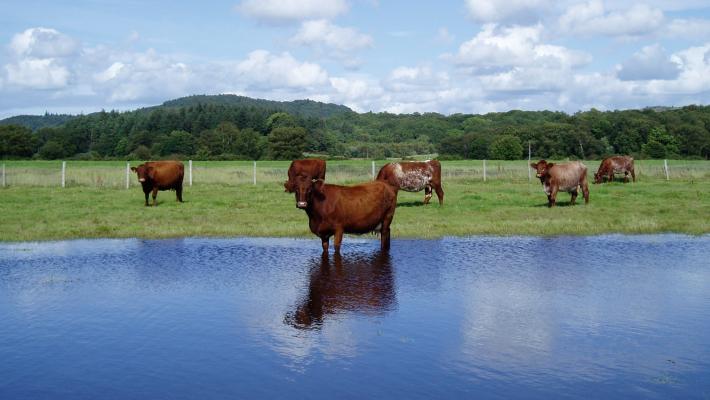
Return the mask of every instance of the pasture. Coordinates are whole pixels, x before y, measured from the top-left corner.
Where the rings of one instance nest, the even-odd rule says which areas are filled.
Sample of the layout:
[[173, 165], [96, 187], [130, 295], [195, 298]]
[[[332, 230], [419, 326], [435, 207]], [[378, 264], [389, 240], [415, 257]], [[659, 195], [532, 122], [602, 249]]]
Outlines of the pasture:
[[[61, 162], [28, 161], [6, 162], [6, 187], [0, 190], [0, 240], [7, 241], [110, 237], [162, 238], [192, 236], [228, 237], [232, 236], [311, 237], [305, 212], [295, 208], [294, 197], [282, 190], [289, 162], [258, 161], [256, 171], [257, 185], [253, 184], [253, 162], [193, 162], [193, 186], [189, 186], [185, 177], [184, 204], [176, 204], [174, 192], [159, 192], [158, 207], [143, 207], [143, 194], [134, 174], [129, 174], [130, 188], [126, 189], [125, 162], [67, 162], [66, 187], [61, 189]], [[392, 230], [392, 238], [431, 238], [473, 235], [581, 235], [611, 233], [648, 233], [669, 232], [701, 234], [710, 232], [710, 201], [707, 196], [710, 185], [710, 161], [669, 161], [670, 180], [666, 180], [662, 161], [636, 161], [638, 183], [625, 185], [619, 181], [610, 184], [590, 185], [590, 204], [569, 207], [569, 194], [559, 193], [557, 209], [546, 208], [547, 199], [534, 175], [528, 182], [527, 161], [486, 161], [486, 182], [483, 182], [483, 161], [442, 161], [442, 176], [446, 205], [440, 209], [434, 197], [433, 204], [422, 206], [423, 193], [400, 192]], [[328, 161], [327, 182], [349, 184], [371, 179], [372, 162], [359, 160]], [[591, 179], [599, 161], [586, 161]], [[379, 160], [376, 169], [385, 163]]]

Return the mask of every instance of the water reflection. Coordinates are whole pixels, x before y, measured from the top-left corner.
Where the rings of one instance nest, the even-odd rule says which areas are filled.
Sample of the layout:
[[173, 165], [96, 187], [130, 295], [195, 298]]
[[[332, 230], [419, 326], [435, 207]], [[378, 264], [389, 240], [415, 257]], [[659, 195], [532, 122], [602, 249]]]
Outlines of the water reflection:
[[332, 260], [328, 254], [323, 254], [311, 267], [307, 294], [299, 301], [294, 311], [289, 311], [284, 318], [284, 322], [298, 329], [320, 329], [326, 316], [340, 314], [346, 312], [356, 312], [371, 315], [382, 315], [396, 306], [395, 287], [390, 256], [388, 252], [377, 251], [372, 255], [348, 255], [334, 254]]

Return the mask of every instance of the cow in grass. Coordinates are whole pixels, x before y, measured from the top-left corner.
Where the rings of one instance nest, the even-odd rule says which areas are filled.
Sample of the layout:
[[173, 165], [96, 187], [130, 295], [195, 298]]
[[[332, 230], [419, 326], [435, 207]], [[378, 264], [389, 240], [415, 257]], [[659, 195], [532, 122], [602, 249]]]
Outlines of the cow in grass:
[[288, 170], [288, 180], [284, 183], [285, 191], [290, 193], [294, 193], [297, 186], [297, 182], [300, 180], [311, 181], [315, 179], [325, 180], [326, 164], [325, 160], [317, 159], [304, 159], [302, 160], [293, 160]]
[[562, 164], [549, 163], [541, 159], [538, 163], [531, 163], [531, 167], [536, 170], [536, 175], [540, 180], [543, 186], [544, 191], [548, 198], [548, 207], [555, 207], [557, 192], [562, 191], [571, 193], [571, 204], [574, 205], [578, 194], [578, 190], [581, 186], [586, 205], [589, 201], [589, 192], [587, 180], [587, 168], [582, 162], [576, 161]]
[[614, 174], [624, 174], [624, 183], [628, 182], [628, 175], [630, 174], [635, 183], [634, 159], [630, 156], [614, 156], [603, 159], [597, 172], [594, 176], [594, 183], [597, 184], [602, 183], [605, 177], [607, 177], [609, 183], [614, 180]]
[[386, 182], [399, 189], [410, 192], [418, 192], [423, 189], [425, 192], [424, 205], [428, 204], [432, 196], [432, 189], [436, 191], [440, 205], [443, 205], [444, 197], [444, 192], [441, 183], [441, 163], [437, 160], [430, 160], [423, 162], [397, 162], [385, 164], [380, 170], [377, 176], [376, 180]]
[[328, 252], [329, 238], [334, 235], [334, 245], [336, 254], [340, 251], [341, 244], [344, 233], [364, 234], [372, 232], [381, 233], [381, 249], [388, 249], [390, 244], [390, 227], [396, 207], [397, 191], [387, 183], [379, 181], [370, 182], [352, 186], [344, 186], [325, 184], [322, 179], [310, 179], [301, 177], [295, 181], [293, 189], [295, 193], [297, 208], [305, 210], [308, 217], [310, 230], [321, 239], [324, 254]]
[[137, 175], [145, 195], [145, 206], [149, 206], [148, 199], [149, 193], [152, 192], [153, 206], [157, 206], [156, 199], [159, 190], [175, 190], [177, 201], [183, 202], [182, 195], [184, 171], [184, 166], [182, 162], [178, 161], [153, 161], [144, 163], [136, 167], [131, 168]]

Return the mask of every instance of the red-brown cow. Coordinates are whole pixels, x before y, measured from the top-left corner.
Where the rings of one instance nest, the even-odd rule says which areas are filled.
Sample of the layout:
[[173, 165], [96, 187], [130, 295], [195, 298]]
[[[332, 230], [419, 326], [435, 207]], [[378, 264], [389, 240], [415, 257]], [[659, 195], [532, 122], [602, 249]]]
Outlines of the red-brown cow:
[[554, 207], [556, 203], [556, 196], [559, 191], [571, 192], [571, 204], [574, 205], [578, 194], [578, 187], [582, 188], [585, 204], [589, 202], [589, 192], [587, 180], [587, 167], [581, 162], [575, 161], [564, 164], [559, 164], [549, 163], [542, 159], [537, 163], [531, 163], [531, 167], [536, 170], [536, 175], [540, 180], [543, 186], [544, 191], [548, 197], [548, 207]]
[[395, 288], [390, 256], [387, 252], [377, 252], [367, 256], [349, 255], [344, 257], [337, 253], [333, 255], [332, 261], [327, 253], [323, 253], [319, 261], [314, 261], [311, 271], [307, 294], [300, 300], [294, 311], [289, 311], [283, 321], [299, 329], [319, 329], [328, 315], [336, 315], [345, 312], [358, 312], [370, 315], [381, 315], [394, 308], [396, 303]]
[[430, 160], [423, 162], [398, 162], [385, 164], [380, 170], [375, 180], [384, 181], [397, 188], [409, 192], [417, 192], [425, 189], [424, 205], [428, 204], [432, 196], [432, 188], [436, 191], [440, 205], [443, 205], [444, 197], [444, 192], [441, 185], [441, 166], [439, 160]]
[[136, 167], [130, 169], [136, 172], [140, 183], [145, 194], [145, 206], [148, 206], [148, 195], [152, 191], [153, 206], [157, 206], [156, 199], [158, 190], [176, 190], [176, 200], [183, 203], [182, 194], [182, 189], [184, 173], [184, 166], [182, 162], [178, 161], [154, 161], [144, 163]]
[[[291, 193], [295, 192], [298, 181], [307, 181], [309, 182], [315, 179], [319, 179], [324, 180], [326, 172], [326, 164], [325, 160], [317, 159], [306, 159], [302, 160], [293, 160], [288, 170], [288, 180], [284, 183], [285, 191]], [[298, 201], [298, 195], [296, 195], [296, 201]]]
[[377, 181], [365, 183], [353, 186], [342, 186], [326, 184], [321, 179], [315, 180], [298, 179], [294, 190], [296, 194], [297, 207], [305, 210], [309, 218], [309, 226], [311, 231], [322, 240], [323, 251], [327, 253], [329, 237], [334, 236], [334, 243], [336, 254], [340, 250], [343, 234], [347, 233], [362, 234], [372, 232], [379, 232], [381, 236], [381, 249], [388, 249], [390, 240], [390, 226], [395, 212], [397, 195], [396, 189], [383, 182]]
[[608, 182], [612, 182], [614, 179], [614, 174], [620, 173], [624, 173], [624, 183], [628, 182], [628, 175], [630, 173], [635, 183], [634, 160], [632, 156], [613, 156], [603, 159], [597, 172], [594, 176], [594, 183], [598, 184], [603, 182], [604, 177], [608, 177]]

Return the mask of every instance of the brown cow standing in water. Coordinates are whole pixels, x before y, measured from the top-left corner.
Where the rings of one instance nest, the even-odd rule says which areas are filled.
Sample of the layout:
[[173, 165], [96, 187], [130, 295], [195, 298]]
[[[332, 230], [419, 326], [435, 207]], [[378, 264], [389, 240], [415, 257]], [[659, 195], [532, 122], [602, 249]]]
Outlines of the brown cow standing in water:
[[336, 253], [340, 251], [343, 234], [348, 233], [361, 234], [372, 232], [379, 232], [381, 236], [381, 249], [388, 249], [390, 244], [390, 227], [396, 207], [397, 191], [386, 183], [378, 181], [370, 182], [352, 186], [343, 186], [326, 184], [320, 179], [314, 180], [309, 178], [301, 177], [296, 180], [293, 190], [295, 192], [297, 208], [305, 210], [309, 218], [309, 226], [311, 231], [322, 240], [323, 252], [328, 252], [329, 238], [334, 235], [334, 244]]
[[559, 191], [571, 192], [571, 204], [574, 205], [578, 194], [578, 188], [581, 186], [586, 205], [589, 201], [589, 192], [587, 180], [587, 167], [581, 162], [575, 161], [564, 164], [559, 164], [549, 163], [541, 159], [538, 163], [531, 163], [531, 167], [536, 170], [536, 175], [540, 180], [543, 186], [544, 192], [547, 194], [549, 207], [554, 207], [556, 203], [556, 196]]
[[405, 191], [414, 192], [425, 190], [424, 205], [428, 204], [432, 196], [432, 188], [436, 191], [440, 205], [443, 205], [444, 196], [444, 192], [441, 185], [441, 166], [439, 160], [430, 160], [423, 162], [398, 162], [385, 164], [380, 170], [375, 180], [388, 182], [391, 185]]
[[183, 203], [182, 194], [182, 189], [184, 173], [184, 166], [182, 162], [178, 161], [153, 161], [144, 163], [136, 167], [130, 169], [136, 172], [145, 194], [145, 206], [149, 206], [148, 199], [149, 194], [152, 190], [153, 207], [157, 205], [156, 200], [158, 190], [176, 190], [176, 200]]
[[603, 182], [604, 177], [608, 177], [608, 182], [612, 182], [614, 179], [614, 174], [619, 173], [624, 173], [624, 183], [628, 182], [628, 176], [630, 172], [634, 183], [635, 182], [634, 161], [633, 157], [629, 156], [614, 156], [603, 159], [597, 172], [594, 176], [594, 183], [598, 184]]
[[320, 328], [328, 315], [336, 315], [345, 312], [363, 313], [369, 315], [381, 315], [393, 309], [396, 303], [394, 279], [390, 257], [387, 252], [377, 252], [368, 256], [350, 255], [344, 257], [337, 253], [330, 259], [327, 253], [323, 253], [319, 261], [314, 261], [311, 270], [307, 294], [299, 302], [294, 311], [289, 311], [284, 318], [284, 322], [298, 329], [307, 329]]
[[293, 193], [295, 190], [296, 184], [299, 179], [305, 179], [309, 180], [318, 179], [324, 180], [326, 172], [326, 164], [325, 160], [317, 159], [306, 159], [302, 160], [293, 160], [288, 170], [288, 179], [284, 184], [286, 192]]

